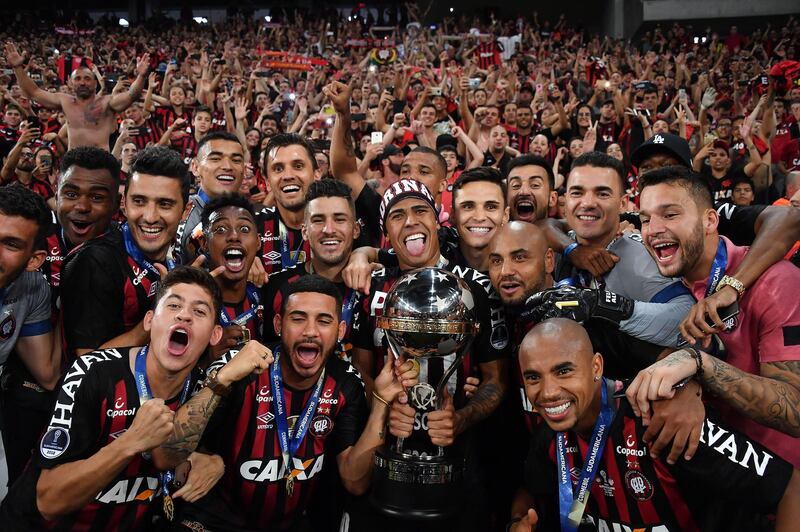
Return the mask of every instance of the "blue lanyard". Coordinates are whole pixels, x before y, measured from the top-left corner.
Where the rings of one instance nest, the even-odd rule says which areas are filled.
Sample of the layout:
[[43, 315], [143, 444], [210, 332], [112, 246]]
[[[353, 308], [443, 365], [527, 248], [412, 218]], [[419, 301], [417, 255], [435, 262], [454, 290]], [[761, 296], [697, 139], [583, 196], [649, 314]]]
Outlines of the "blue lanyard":
[[714, 293], [725, 272], [727, 264], [727, 251], [725, 241], [720, 237], [718, 247], [709, 275], [708, 283], [704, 297], [708, 297]]
[[[146, 374], [146, 359], [149, 346], [145, 345], [138, 352], [136, 358], [134, 375], [140, 399], [140, 404], [154, 397]], [[169, 486], [174, 478], [174, 470], [168, 470], [159, 473], [160, 483], [165, 496], [169, 496]], [[184, 383], [179, 400], [179, 406], [185, 402], [189, 393], [191, 382], [191, 375], [189, 375]]]
[[[146, 257], [134, 241], [134, 240], [127, 222], [121, 225], [122, 234], [125, 247], [128, 254], [137, 264], [155, 274], [158, 279], [160, 279], [160, 273]], [[176, 263], [167, 257], [166, 263], [167, 269], [170, 270], [174, 269]]]
[[289, 248], [289, 231], [281, 220], [279, 218], [279, 235], [281, 242], [281, 256], [282, 268], [287, 269], [296, 266], [303, 246], [304, 241], [301, 239], [297, 249], [292, 253]]
[[235, 324], [241, 326], [245, 326], [250, 319], [257, 314], [260, 306], [260, 297], [257, 289], [253, 284], [248, 283], [246, 288], [247, 296], [251, 306], [248, 310], [244, 312], [231, 321], [224, 308], [220, 309], [220, 322], [223, 327], [227, 327], [232, 324]]
[[210, 200], [209, 196], [205, 192], [201, 187], [197, 191], [197, 195], [203, 202], [203, 206], [205, 206]]
[[341, 320], [345, 322], [345, 331], [349, 329], [352, 318], [355, 305], [358, 298], [358, 292], [352, 289], [348, 288], [346, 292], [345, 299], [343, 303], [341, 315]]
[[282, 373], [280, 366], [280, 349], [276, 348], [274, 352], [274, 360], [270, 370], [271, 388], [275, 410], [275, 416], [278, 434], [278, 438], [287, 478], [291, 478], [293, 468], [290, 462], [302, 442], [309, 427], [312, 416], [318, 405], [325, 375], [324, 367], [320, 375], [310, 398], [294, 427], [294, 435], [290, 434], [284, 396]]
[[609, 426], [613, 420], [614, 414], [608, 399], [607, 382], [603, 377], [601, 389], [602, 400], [600, 413], [594, 427], [591, 439], [591, 445], [582, 470], [577, 487], [577, 493], [573, 492], [572, 480], [566, 455], [566, 434], [562, 432], [557, 433], [556, 454], [559, 476], [559, 500], [561, 532], [575, 532], [581, 520], [593, 482], [598, 470], [607, 438]]

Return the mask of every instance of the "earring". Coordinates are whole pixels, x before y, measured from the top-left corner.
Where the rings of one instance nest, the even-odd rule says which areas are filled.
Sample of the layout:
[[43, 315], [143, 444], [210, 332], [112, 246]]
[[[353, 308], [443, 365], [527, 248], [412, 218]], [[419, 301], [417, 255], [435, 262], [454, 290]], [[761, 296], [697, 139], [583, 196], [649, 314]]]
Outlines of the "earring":
[[595, 376], [594, 379], [595, 382], [599, 381], [601, 377], [599, 376]]

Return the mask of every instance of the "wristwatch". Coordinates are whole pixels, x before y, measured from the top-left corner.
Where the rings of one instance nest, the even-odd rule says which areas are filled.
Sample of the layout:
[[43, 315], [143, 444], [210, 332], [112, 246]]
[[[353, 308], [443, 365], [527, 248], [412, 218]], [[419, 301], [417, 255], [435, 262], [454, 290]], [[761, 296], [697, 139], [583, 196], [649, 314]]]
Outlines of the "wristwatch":
[[211, 389], [214, 394], [224, 397], [230, 393], [230, 387], [222, 384], [217, 379], [218, 370], [212, 370], [207, 376], [202, 387]]
[[742, 282], [735, 278], [725, 274], [719, 282], [715, 292], [717, 292], [721, 290], [723, 286], [730, 286], [736, 290], [740, 299], [745, 292], [745, 288]]

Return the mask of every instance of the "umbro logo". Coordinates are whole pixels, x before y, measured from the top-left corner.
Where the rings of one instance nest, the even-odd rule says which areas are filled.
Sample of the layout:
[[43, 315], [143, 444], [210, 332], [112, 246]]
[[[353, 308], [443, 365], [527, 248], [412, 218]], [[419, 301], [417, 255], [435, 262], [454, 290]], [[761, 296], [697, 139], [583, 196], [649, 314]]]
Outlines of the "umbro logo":
[[271, 428], [271, 425], [274, 419], [274, 415], [268, 411], [268, 412], [261, 414], [257, 416], [258, 426], [257, 424], [257, 429], [264, 429]]
[[265, 254], [265, 257], [271, 261], [271, 262], [275, 262], [279, 260], [281, 256], [282, 255], [278, 252], [273, 250]]

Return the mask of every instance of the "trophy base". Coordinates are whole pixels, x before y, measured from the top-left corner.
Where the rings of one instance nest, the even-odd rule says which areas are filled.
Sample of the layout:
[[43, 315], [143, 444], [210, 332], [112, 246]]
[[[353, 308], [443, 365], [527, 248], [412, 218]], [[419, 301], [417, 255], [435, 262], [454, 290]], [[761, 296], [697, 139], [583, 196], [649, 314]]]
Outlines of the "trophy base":
[[383, 514], [405, 520], [440, 520], [453, 515], [458, 509], [459, 502], [463, 500], [461, 493], [463, 485], [463, 460], [455, 460], [442, 457], [429, 459], [409, 458], [403, 457], [393, 450], [382, 448], [375, 452], [373, 479], [370, 500], [371, 504]]

